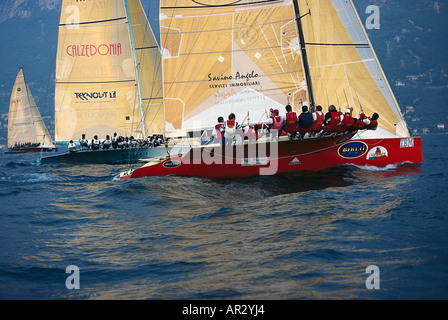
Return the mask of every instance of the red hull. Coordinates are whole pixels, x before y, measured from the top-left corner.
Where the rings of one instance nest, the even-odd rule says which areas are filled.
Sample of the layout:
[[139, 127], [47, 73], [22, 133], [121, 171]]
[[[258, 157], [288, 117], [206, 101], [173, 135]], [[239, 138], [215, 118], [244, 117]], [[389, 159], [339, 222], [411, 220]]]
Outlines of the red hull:
[[[198, 176], [214, 178], [234, 178], [261, 175], [268, 175], [306, 170], [320, 170], [330, 167], [346, 164], [353, 164], [361, 166], [371, 166], [382, 167], [392, 164], [407, 163], [420, 163], [422, 159], [422, 151], [421, 138], [400, 138], [349, 140], [352, 135], [333, 138], [307, 139], [299, 141], [280, 141], [276, 147], [268, 144], [265, 152], [258, 152], [253, 157], [247, 146], [236, 146], [224, 149], [208, 147], [197, 148], [189, 152], [182, 157], [173, 157], [139, 168], [127, 173], [122, 174], [121, 179], [135, 178], [149, 176], [171, 175]], [[219, 156], [221, 152], [232, 157]]]

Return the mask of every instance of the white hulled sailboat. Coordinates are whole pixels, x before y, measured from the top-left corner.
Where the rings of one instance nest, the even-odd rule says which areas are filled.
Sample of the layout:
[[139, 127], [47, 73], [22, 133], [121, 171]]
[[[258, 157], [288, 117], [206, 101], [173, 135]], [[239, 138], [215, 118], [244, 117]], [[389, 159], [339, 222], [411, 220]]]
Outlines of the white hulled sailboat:
[[46, 127], [25, 79], [25, 76], [22, 68], [20, 68], [13, 87], [10, 102], [8, 120], [8, 148], [5, 153], [47, 152], [57, 151], [53, 143], [50, 135]]

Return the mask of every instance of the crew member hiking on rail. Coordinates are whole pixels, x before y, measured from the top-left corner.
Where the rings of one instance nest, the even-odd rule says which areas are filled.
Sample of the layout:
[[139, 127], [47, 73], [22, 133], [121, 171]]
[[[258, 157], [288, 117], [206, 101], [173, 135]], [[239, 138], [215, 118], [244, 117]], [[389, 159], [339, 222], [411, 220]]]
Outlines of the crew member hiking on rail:
[[85, 148], [89, 149], [89, 146], [88, 141], [85, 137], [85, 134], [82, 134], [82, 138], [80, 140], [79, 138], [80, 147], [81, 145], [81, 150]]
[[328, 111], [325, 115], [324, 124], [325, 124], [323, 129], [325, 134], [326, 133], [336, 133], [338, 124], [340, 123], [341, 117], [340, 113], [337, 111], [335, 106], [334, 105], [330, 105], [328, 109]]
[[341, 115], [341, 120], [338, 126], [338, 132], [342, 133], [346, 132], [351, 131], [355, 121], [351, 115], [351, 113], [353, 109], [351, 108], [347, 108], [344, 115]]
[[312, 113], [313, 117], [313, 124], [309, 129], [310, 135], [313, 136], [321, 130], [322, 130], [322, 128], [324, 120], [324, 115], [322, 111], [322, 107], [319, 105], [317, 106], [316, 107], [316, 111], [315, 111]]
[[313, 114], [308, 111], [308, 107], [306, 105], [302, 106], [302, 112], [299, 116], [298, 121], [298, 134], [300, 139], [304, 137], [304, 136], [309, 130], [313, 124]]
[[282, 131], [286, 132], [288, 135], [290, 139], [296, 136], [298, 128], [297, 129], [298, 118], [296, 113], [292, 111], [292, 107], [288, 104], [285, 108], [287, 113], [286, 114], [283, 119], [283, 126]]
[[283, 119], [280, 115], [279, 117], [279, 111], [276, 109], [270, 109], [270, 118], [266, 121], [266, 125], [268, 129], [269, 133], [272, 130], [277, 130], [277, 137], [281, 135], [283, 123]]

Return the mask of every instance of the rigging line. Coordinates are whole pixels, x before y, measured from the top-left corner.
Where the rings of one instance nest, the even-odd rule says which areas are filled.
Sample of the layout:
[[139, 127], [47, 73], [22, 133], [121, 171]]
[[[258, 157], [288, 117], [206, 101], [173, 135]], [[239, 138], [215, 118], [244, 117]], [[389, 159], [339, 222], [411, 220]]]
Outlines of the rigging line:
[[[141, 40], [142, 42], [141, 46], [148, 45], [150, 44], [151, 40], [155, 40], [155, 45], [145, 47], [151, 49], [157, 49], [158, 51], [156, 55], [158, 58], [160, 54], [160, 59], [157, 59], [154, 65], [154, 71], [152, 75], [150, 92], [149, 96], [154, 97], [159, 95], [160, 91], [162, 91], [162, 99], [163, 97], [163, 92], [162, 88], [163, 84], [161, 86], [155, 93], [155, 87], [158, 82], [157, 79], [157, 75], [160, 71], [161, 65], [161, 54], [159, 46], [153, 30], [144, 10], [143, 11], [146, 18], [145, 23], [144, 36]], [[150, 57], [148, 58], [150, 59], [149, 63], [154, 62], [151, 52], [149, 52]], [[148, 7], [148, 13], [151, 12], [151, 6], [149, 2]], [[139, 56], [143, 59], [144, 55], [143, 53]], [[146, 118], [148, 111], [147, 109], [145, 113], [145, 118]], [[153, 124], [153, 120], [149, 123]], [[148, 37], [145, 36], [149, 33]], [[140, 49], [139, 47], [135, 49]], [[142, 61], [139, 62], [143, 63]]]
[[193, 52], [189, 54], [179, 54], [179, 56], [192, 55], [210, 54], [223, 53], [236, 53], [243, 52], [258, 51], [265, 50], [282, 49], [282, 46], [280, 45], [276, 46], [268, 47], [259, 47], [250, 49], [250, 48], [238, 50], [223, 50], [217, 51], [197, 52]]
[[[139, 89], [140, 73], [138, 72], [138, 68], [139, 64], [136, 58], [135, 49], [135, 44], [133, 36], [132, 25], [132, 21], [127, 0], [123, 0], [123, 7], [126, 13], [126, 19], [128, 26], [127, 25], [128, 31], [128, 35], [130, 43], [131, 49], [132, 54], [133, 66], [135, 73], [135, 80], [132, 81], [135, 82], [135, 88], [137, 91], [134, 96], [132, 116], [131, 129], [130, 133], [132, 137], [134, 131], [137, 135], [137, 130], [139, 127], [137, 122], [135, 130], [134, 127], [136, 110], [135, 106], [137, 103], [139, 109], [141, 109], [140, 101], [136, 103], [137, 99], [141, 99], [141, 92]], [[130, 163], [130, 150], [128, 153], [128, 163]], [[143, 132], [143, 126], [141, 123], [142, 130]], [[140, 119], [141, 121], [144, 119]]]
[[[47, 86], [46, 91], [45, 98], [44, 102], [45, 110], [48, 110], [49, 108], [47, 104], [47, 100], [49, 89], [51, 78], [51, 76], [54, 70], [55, 70], [56, 56], [57, 52], [52, 60], [52, 64], [50, 69], [50, 73], [48, 76]], [[54, 108], [52, 108], [53, 118], [52, 116], [53, 120], [55, 118], [54, 113]], [[56, 47], [56, 52], [57, 50], [57, 45]], [[44, 124], [45, 126], [45, 122], [44, 120]], [[51, 113], [50, 116], [51, 118]], [[50, 137], [51, 139], [51, 134]], [[47, 126], [46, 127], [47, 129]]]
[[319, 46], [351, 46], [365, 48], [370, 48], [369, 44], [367, 43], [308, 43], [307, 41], [306, 45]]
[[177, 8], [182, 9], [192, 9], [213, 8], [229, 7], [244, 6], [248, 6], [256, 4], [267, 3], [283, 2], [283, 0], [264, 0], [254, 1], [249, 3], [245, 2], [246, 3], [239, 3], [243, 0], [237, 0], [232, 3], [225, 4], [219, 5], [204, 4], [196, 0], [190, 0], [193, 2], [199, 5], [195, 6], [190, 6], [176, 7], [169, 6], [165, 7], [161, 7], [161, 9], [173, 9]]
[[95, 24], [100, 23], [117, 21], [122, 20], [126, 20], [126, 17], [118, 17], [118, 18], [103, 20], [94, 21], [80, 22], [74, 24], [72, 23], [63, 24], [59, 24], [60, 27], [63, 27], [70, 26], [70, 27], [74, 25], [82, 25]]
[[[149, 41], [154, 40], [156, 45], [147, 48], [153, 49], [157, 49], [156, 57], [157, 57], [155, 64], [151, 52], [149, 53], [150, 57], [149, 63], [154, 62], [154, 71], [152, 75], [151, 83], [151, 87], [149, 91], [149, 96], [152, 98], [147, 98], [141, 99], [148, 102], [145, 106], [144, 115], [144, 119], [145, 123], [149, 123], [150, 128], [155, 121], [156, 116], [160, 114], [161, 108], [163, 111], [163, 101], [157, 110], [150, 110], [153, 111], [152, 119], [148, 118], [149, 108], [152, 99], [163, 99], [163, 78], [161, 84], [158, 80], [158, 76], [157, 76], [160, 72], [162, 65], [161, 51], [159, 46], [159, 42], [156, 38], [150, 23], [147, 17], [146, 17], [144, 33], [146, 35], [149, 29], [150, 33], [149, 37], [143, 37], [141, 46], [143, 47], [146, 42]], [[140, 64], [146, 63], [143, 61], [144, 57], [144, 51], [139, 55]], [[160, 84], [159, 88], [155, 91], [156, 84]], [[151, 7], [149, 2], [148, 12], [151, 12]], [[162, 131], [164, 131], [164, 119], [162, 126], [163, 126]]]
[[55, 81], [55, 84], [106, 84], [117, 83], [121, 83], [134, 82], [134, 80], [113, 80], [111, 81], [92, 81], [88, 82], [84, 81]]
[[[160, 106], [156, 111], [151, 121], [148, 116], [149, 111], [153, 111], [155, 110], [150, 110], [151, 100], [155, 97], [162, 93], [159, 99], [163, 99], [163, 85], [157, 80], [158, 78], [157, 74], [160, 72], [161, 64], [161, 53], [154, 33], [145, 11], [140, 3], [139, 9], [140, 8], [145, 19], [142, 23], [137, 16], [137, 21], [131, 21], [132, 25], [140, 26], [144, 25], [143, 36], [140, 40], [141, 42], [140, 47], [135, 48], [136, 50], [140, 50], [136, 63], [138, 68], [141, 70], [146, 63], [151, 63], [154, 68], [152, 74], [151, 79], [148, 79], [151, 87], [141, 91], [142, 95], [147, 96], [147, 92], [150, 98], [145, 98], [142, 96], [140, 100], [149, 102], [145, 104], [141, 103], [141, 128], [144, 125], [149, 128], [154, 122], [155, 117], [160, 113]], [[151, 49], [157, 49], [156, 55], [156, 59], [151, 59], [154, 55], [151, 51]], [[145, 72], [141, 71], [139, 75], [138, 81], [143, 80], [143, 75]], [[161, 84], [156, 92], [155, 90], [156, 84]], [[138, 46], [136, 39], [134, 39], [134, 43]], [[148, 51], [141, 50], [143, 49], [147, 49]], [[151, 12], [149, 8], [147, 12]]]

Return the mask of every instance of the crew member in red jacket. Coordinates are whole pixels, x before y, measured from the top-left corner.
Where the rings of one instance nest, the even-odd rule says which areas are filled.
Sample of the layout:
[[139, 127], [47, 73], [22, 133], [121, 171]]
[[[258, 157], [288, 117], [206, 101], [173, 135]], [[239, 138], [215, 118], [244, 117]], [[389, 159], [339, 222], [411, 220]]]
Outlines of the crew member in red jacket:
[[279, 112], [276, 108], [275, 110], [271, 109], [270, 112], [270, 117], [267, 121], [266, 124], [269, 130], [269, 131], [274, 130], [278, 130], [278, 134], [277, 137], [281, 135], [283, 123], [283, 119], [280, 115], [279, 117]]
[[339, 125], [338, 126], [338, 131], [343, 133], [351, 130], [355, 122], [352, 116], [351, 117], [352, 108], [347, 108], [344, 115], [341, 115], [341, 121]]
[[365, 121], [366, 125], [366, 129], [375, 130], [377, 130], [376, 129], [378, 125], [378, 120], [379, 116], [378, 113], [375, 112], [372, 116], [372, 117], [367, 118]]
[[337, 132], [337, 127], [341, 120], [341, 116], [334, 105], [330, 105], [328, 109], [328, 111], [325, 115], [324, 126], [324, 132], [327, 133], [332, 133]]
[[286, 132], [290, 138], [295, 137], [297, 133], [298, 127], [297, 128], [298, 117], [296, 113], [292, 111], [292, 107], [288, 104], [285, 108], [287, 113], [286, 114], [283, 118], [283, 126], [282, 131]]
[[316, 111], [315, 111], [312, 113], [313, 117], [313, 123], [311, 127], [309, 128], [309, 132], [313, 135], [321, 130], [324, 122], [324, 115], [322, 111], [322, 107], [319, 105], [317, 106], [316, 107]]

